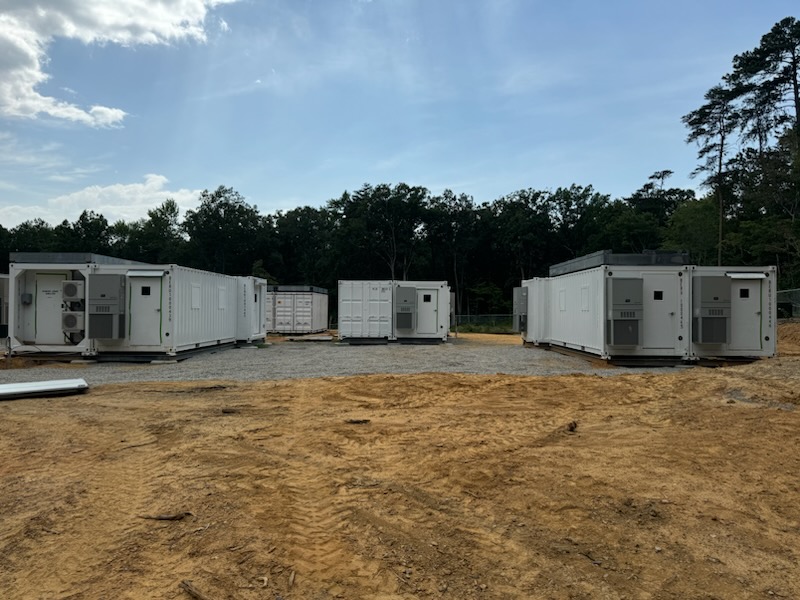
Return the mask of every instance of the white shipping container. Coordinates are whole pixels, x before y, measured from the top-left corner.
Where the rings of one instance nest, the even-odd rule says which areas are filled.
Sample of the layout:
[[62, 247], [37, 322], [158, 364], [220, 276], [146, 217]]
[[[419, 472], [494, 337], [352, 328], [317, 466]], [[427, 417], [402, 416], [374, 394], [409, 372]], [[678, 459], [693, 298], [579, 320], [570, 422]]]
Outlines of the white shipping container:
[[777, 284], [776, 267], [710, 267], [694, 266], [692, 270], [692, 355], [699, 358], [708, 357], [771, 357], [777, 353]]
[[524, 341], [536, 345], [549, 343], [550, 336], [549, 297], [550, 278], [534, 278], [522, 281], [522, 287], [527, 288], [527, 310], [526, 327], [521, 333]]
[[339, 281], [339, 339], [359, 340], [384, 339], [388, 341], [407, 340], [437, 340], [446, 341], [449, 332], [450, 320], [451, 293], [446, 281]]
[[[529, 330], [525, 340], [534, 341], [543, 337], [551, 344], [595, 354], [603, 358], [627, 356], [667, 357], [688, 358], [690, 353], [690, 268], [686, 266], [636, 266], [617, 265], [598, 267], [550, 278], [544, 286], [548, 288], [544, 301], [540, 300], [541, 312], [549, 317], [545, 324], [529, 313]], [[537, 303], [535, 292], [531, 301]]]
[[290, 334], [299, 334], [318, 333], [328, 330], [328, 294], [326, 290], [312, 286], [272, 286], [269, 292], [268, 303], [268, 331], [273, 333]]
[[249, 276], [245, 277], [237, 277], [237, 341], [248, 342], [265, 339], [267, 332], [267, 281], [262, 278]]
[[394, 340], [392, 313], [393, 297], [393, 281], [338, 281], [338, 339], [379, 339]]
[[[9, 274], [0, 274], [0, 342], [4, 341], [8, 334], [8, 315], [9, 281]], [[5, 351], [5, 346], [4, 344], [0, 351]]]
[[73, 254], [52, 255], [53, 262], [35, 262], [37, 253], [20, 253], [20, 260], [10, 263], [10, 284], [9, 331], [12, 352], [79, 353], [85, 355], [104, 353], [138, 353], [174, 355], [183, 351], [235, 342], [237, 336], [237, 278], [175, 265], [150, 265], [95, 255]]
[[422, 339], [446, 341], [449, 333], [451, 296], [450, 289], [446, 281], [394, 281], [393, 308], [394, 317], [393, 322], [395, 340], [417, 340]]

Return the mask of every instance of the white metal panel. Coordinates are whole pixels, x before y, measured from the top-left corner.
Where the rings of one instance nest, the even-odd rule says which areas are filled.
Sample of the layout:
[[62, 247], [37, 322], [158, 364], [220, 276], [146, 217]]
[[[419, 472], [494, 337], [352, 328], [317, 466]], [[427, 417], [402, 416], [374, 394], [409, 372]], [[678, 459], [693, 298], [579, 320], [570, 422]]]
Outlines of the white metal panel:
[[266, 332], [275, 332], [275, 299], [276, 293], [273, 291], [267, 291], [266, 294], [265, 306], [266, 318]]
[[329, 299], [328, 294], [316, 293], [314, 295], [314, 310], [312, 322], [312, 332], [322, 332], [328, 330], [328, 318], [329, 314], [328, 310], [329, 304]]
[[51, 380], [47, 381], [4, 384], [0, 385], [0, 400], [49, 396], [60, 395], [66, 395], [85, 392], [88, 388], [88, 383], [83, 379], [79, 378], [76, 379]]
[[294, 310], [292, 328], [298, 333], [309, 333], [312, 331], [313, 309], [313, 294], [309, 292], [299, 292], [294, 294]]
[[34, 339], [36, 344], [63, 344], [65, 340], [62, 324], [62, 283], [65, 279], [65, 274], [55, 273], [39, 273], [36, 278], [34, 303], [35, 317], [35, 335]]
[[130, 345], [144, 348], [149, 347], [161, 348], [163, 340], [162, 304], [164, 296], [163, 277], [159, 275], [147, 277], [138, 276], [130, 280], [128, 287], [128, 337]]
[[435, 336], [438, 332], [438, 294], [439, 290], [423, 289], [417, 288], [417, 320], [416, 335]]
[[[605, 356], [605, 321], [606, 317], [605, 272], [601, 267], [550, 278], [547, 303], [550, 327], [549, 339], [550, 343]], [[582, 297], [588, 298], [588, 304], [582, 302]]]
[[6, 331], [2, 337], [7, 336], [8, 316], [9, 283], [9, 278], [8, 274], [0, 274], [0, 330]]
[[340, 339], [353, 338], [379, 338], [394, 339], [392, 327], [392, 307], [393, 287], [391, 281], [351, 281], [340, 281], [338, 287], [338, 326]]
[[761, 338], [761, 295], [762, 278], [751, 279], [739, 278], [732, 278], [731, 301], [731, 328], [730, 349], [736, 351], [748, 351], [753, 350], [761, 351], [762, 347]]
[[767, 275], [762, 272], [749, 273], [743, 272], [729, 272], [725, 274], [731, 279], [735, 280], [739, 280], [766, 279]]
[[259, 339], [263, 339], [266, 335], [266, 290], [267, 284], [265, 279], [248, 276], [237, 277], [237, 298], [236, 302], [237, 320], [237, 332], [236, 337], [238, 341], [249, 342]]
[[688, 344], [682, 342], [689, 337], [680, 316], [686, 314], [686, 307], [681, 305], [685, 298], [681, 291], [685, 276], [682, 270], [671, 271], [642, 272], [643, 286], [643, 299], [642, 346], [645, 351], [666, 351], [672, 355], [683, 356], [688, 350]]
[[[172, 332], [168, 337], [176, 351], [234, 342], [237, 328], [236, 293], [236, 277], [172, 265], [168, 276], [170, 296], [165, 300], [169, 310], [168, 318]], [[200, 308], [187, 310], [192, 287], [200, 285]]]
[[528, 290], [527, 299], [527, 323], [526, 330], [521, 333], [524, 341], [535, 344], [550, 343], [550, 301], [549, 294], [550, 278], [534, 278], [521, 283]]
[[294, 333], [295, 309], [295, 293], [277, 291], [275, 294], [275, 331], [279, 333]]

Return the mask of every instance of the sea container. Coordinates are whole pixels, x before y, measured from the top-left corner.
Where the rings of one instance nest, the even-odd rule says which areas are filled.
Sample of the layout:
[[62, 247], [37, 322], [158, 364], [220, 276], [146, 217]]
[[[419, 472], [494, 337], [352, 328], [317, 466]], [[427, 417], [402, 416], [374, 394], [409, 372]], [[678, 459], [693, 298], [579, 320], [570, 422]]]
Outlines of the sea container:
[[265, 339], [267, 332], [268, 285], [266, 279], [250, 276], [237, 277], [237, 297], [236, 304], [238, 313], [237, 318], [237, 341], [247, 343]]
[[536, 345], [549, 343], [550, 320], [549, 309], [550, 300], [549, 295], [550, 278], [533, 278], [522, 282], [522, 287], [525, 291], [526, 313], [524, 325], [521, 329], [521, 334], [524, 342]]
[[694, 357], [770, 357], [776, 354], [777, 326], [777, 290], [776, 267], [716, 267], [694, 266], [691, 271], [692, 291], [692, 321], [691, 350]]
[[393, 311], [394, 339], [400, 341], [415, 340], [446, 341], [449, 333], [451, 310], [451, 293], [446, 281], [393, 281]]
[[0, 347], [0, 352], [5, 351], [5, 343], [8, 333], [8, 304], [9, 282], [9, 275], [0, 273], [0, 343], [2, 343], [2, 347]]
[[100, 354], [142, 354], [175, 355], [181, 352], [231, 343], [237, 339], [237, 278], [230, 276], [174, 265], [154, 265], [83, 253], [11, 253], [9, 289], [9, 334], [12, 353], [77, 353], [88, 356]]
[[686, 359], [690, 357], [690, 267], [685, 265], [657, 266], [606, 265], [549, 278], [545, 300], [541, 309], [548, 317], [543, 327], [550, 327], [546, 334], [534, 324], [531, 340], [542, 337], [550, 344], [594, 354], [606, 359], [617, 357], [668, 357]]
[[272, 333], [291, 334], [305, 334], [322, 332], [328, 330], [328, 317], [329, 299], [328, 290], [314, 286], [297, 286], [281, 285], [269, 287], [268, 298], [268, 331]]
[[374, 281], [363, 281], [341, 280], [338, 284], [338, 337], [342, 340], [383, 340], [390, 341], [395, 340], [393, 321], [393, 301], [394, 287], [393, 282], [388, 280]]
[[513, 288], [512, 307], [512, 332], [519, 333], [523, 335], [527, 328], [528, 303], [527, 298], [528, 294], [528, 290], [523, 281], [523, 285]]

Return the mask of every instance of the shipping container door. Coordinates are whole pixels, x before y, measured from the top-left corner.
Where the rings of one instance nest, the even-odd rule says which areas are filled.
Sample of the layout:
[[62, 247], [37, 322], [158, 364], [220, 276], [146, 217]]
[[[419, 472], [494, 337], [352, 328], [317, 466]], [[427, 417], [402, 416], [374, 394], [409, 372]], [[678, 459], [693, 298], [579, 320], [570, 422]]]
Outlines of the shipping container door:
[[392, 290], [391, 286], [383, 283], [370, 283], [368, 286], [368, 305], [367, 310], [368, 318], [367, 329], [361, 334], [367, 337], [374, 338], [391, 337], [392, 331]]
[[313, 313], [312, 304], [312, 293], [295, 293], [295, 306], [294, 310], [295, 314], [294, 328], [296, 332], [301, 333], [310, 332]]
[[643, 348], [650, 349], [667, 349], [674, 348], [676, 344], [676, 324], [680, 308], [679, 285], [677, 273], [643, 273], [643, 329], [642, 340]]
[[[163, 279], [159, 277], [129, 277], [130, 337], [130, 344], [136, 346], [157, 346], [162, 344], [162, 285]], [[199, 308], [200, 298], [200, 289], [192, 289], [192, 309]]]
[[733, 350], [756, 350], [761, 349], [761, 293], [762, 279], [731, 279], [731, 334], [729, 348]]
[[276, 292], [275, 308], [276, 330], [283, 333], [288, 333], [292, 331], [292, 327], [294, 311], [294, 299], [292, 293], [286, 293]]
[[35, 344], [66, 344], [61, 322], [62, 316], [62, 283], [68, 276], [63, 273], [36, 273], [35, 311]]
[[433, 290], [417, 289], [417, 334], [437, 334], [438, 330], [437, 326], [438, 322], [438, 290]]

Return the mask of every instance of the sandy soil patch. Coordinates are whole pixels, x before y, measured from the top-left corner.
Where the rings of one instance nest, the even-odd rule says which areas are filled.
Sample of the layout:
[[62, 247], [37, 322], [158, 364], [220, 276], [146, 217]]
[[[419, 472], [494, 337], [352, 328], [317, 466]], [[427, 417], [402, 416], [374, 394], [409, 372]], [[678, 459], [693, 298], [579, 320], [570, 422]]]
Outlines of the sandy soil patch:
[[179, 586], [184, 580], [212, 599], [611, 598], [800, 598], [800, 519], [797, 436], [800, 425], [800, 357], [785, 357], [738, 367], [682, 369], [654, 375], [528, 377], [422, 373], [247, 383], [225, 381], [104, 385], [75, 397], [20, 400], [0, 404], [0, 515], [0, 587], [7, 598], [190, 598]]

